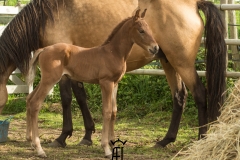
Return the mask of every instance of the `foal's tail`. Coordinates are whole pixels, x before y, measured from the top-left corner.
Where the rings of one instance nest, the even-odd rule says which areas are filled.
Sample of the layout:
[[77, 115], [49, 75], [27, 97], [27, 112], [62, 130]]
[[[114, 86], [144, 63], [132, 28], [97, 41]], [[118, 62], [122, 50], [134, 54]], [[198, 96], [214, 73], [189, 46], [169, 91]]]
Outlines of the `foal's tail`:
[[35, 52], [32, 59], [31, 58], [30, 63], [28, 73], [26, 77], [26, 81], [28, 85], [31, 85], [33, 82], [35, 77], [36, 71], [36, 67], [38, 62], [38, 58], [41, 52], [45, 50], [42, 48], [40, 49], [39, 49], [36, 51]]
[[206, 17], [205, 30], [206, 42], [205, 40], [206, 54], [206, 59], [207, 63], [206, 68], [207, 88], [208, 98], [208, 114], [210, 122], [216, 120], [220, 113], [219, 109], [223, 103], [224, 97], [223, 99], [223, 94], [226, 88], [225, 74], [226, 70], [226, 46], [224, 38], [225, 34], [225, 27], [224, 22], [221, 15], [219, 11], [216, 7], [212, 2], [202, 0], [197, 2], [197, 5], [200, 10], [202, 10]]

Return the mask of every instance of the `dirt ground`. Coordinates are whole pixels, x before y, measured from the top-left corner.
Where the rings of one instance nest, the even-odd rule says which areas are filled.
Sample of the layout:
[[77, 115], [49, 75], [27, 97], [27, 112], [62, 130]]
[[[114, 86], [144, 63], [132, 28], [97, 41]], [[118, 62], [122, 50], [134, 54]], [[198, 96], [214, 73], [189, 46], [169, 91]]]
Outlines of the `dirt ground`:
[[[103, 160], [107, 160], [104, 157], [104, 153], [100, 145], [100, 143], [94, 144], [90, 147], [77, 145], [80, 141], [83, 136], [84, 131], [75, 131], [72, 137], [66, 140], [68, 144], [66, 148], [52, 148], [47, 145], [60, 135], [61, 131], [61, 127], [58, 129], [44, 128], [39, 125], [41, 142], [42, 146], [48, 157], [43, 159], [50, 160]], [[19, 159], [42, 160], [43, 158], [36, 157], [36, 152], [31, 148], [30, 143], [25, 140], [26, 126], [26, 120], [17, 119], [10, 122], [10, 127], [8, 135], [8, 141], [4, 143], [0, 143], [0, 160], [14, 160]], [[175, 152], [168, 148], [162, 149], [158, 153], [158, 150], [151, 148], [147, 147], [145, 148], [140, 145], [142, 144], [134, 144], [128, 143], [124, 149], [124, 159], [134, 159], [138, 160], [159, 159], [163, 160], [166, 159], [171, 159], [172, 156], [174, 156]], [[99, 130], [94, 134], [94, 138], [100, 142], [100, 138], [101, 134]], [[142, 154], [146, 152], [148, 154]], [[159, 156], [155, 154], [159, 154], [160, 158]]]

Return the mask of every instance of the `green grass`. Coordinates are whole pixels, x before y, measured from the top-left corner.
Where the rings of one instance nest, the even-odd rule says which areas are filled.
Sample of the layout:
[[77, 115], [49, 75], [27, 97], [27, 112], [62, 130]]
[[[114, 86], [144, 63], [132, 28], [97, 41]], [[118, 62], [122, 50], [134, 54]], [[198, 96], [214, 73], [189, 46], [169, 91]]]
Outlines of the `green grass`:
[[[197, 120], [192, 118], [188, 113], [184, 113], [180, 126], [179, 133], [176, 142], [170, 144], [165, 148], [152, 148], [156, 141], [162, 139], [166, 133], [170, 122], [171, 112], [161, 111], [158, 112], [150, 113], [140, 118], [134, 118], [124, 117], [125, 112], [119, 113], [121, 118], [118, 117], [115, 126], [116, 139], [118, 138], [124, 141], [127, 141], [124, 147], [124, 156], [128, 159], [170, 159], [184, 146], [197, 139], [197, 128], [193, 128], [197, 126]], [[73, 119], [74, 129], [73, 136], [67, 140], [68, 148], [60, 149], [49, 148], [47, 144], [59, 136], [62, 124], [62, 115], [58, 113], [44, 112], [39, 114], [39, 126], [42, 145], [49, 157], [49, 159], [55, 158], [56, 159], [79, 159], [83, 158], [90, 159], [99, 159], [103, 158], [103, 151], [100, 144], [101, 139], [102, 117], [100, 112], [94, 112], [93, 115], [96, 125], [96, 133], [92, 135], [93, 142], [93, 147], [77, 146], [77, 145], [83, 136], [84, 130], [82, 116], [78, 113], [73, 113]], [[7, 143], [0, 144], [0, 150], [3, 146], [7, 151], [10, 151], [0, 155], [0, 158], [9, 159], [13, 159], [17, 157], [25, 159], [23, 158], [39, 159], [34, 156], [35, 152], [27, 149], [31, 146], [29, 143], [25, 141], [24, 136], [25, 132], [20, 132], [20, 128], [24, 128], [25, 126], [23, 122], [25, 122], [26, 116], [25, 112], [20, 112], [22, 113], [15, 114], [10, 126], [9, 142]], [[0, 119], [4, 119], [8, 117], [8, 115], [0, 116]], [[21, 136], [15, 136], [19, 134]], [[21, 145], [25, 143], [25, 146]]]

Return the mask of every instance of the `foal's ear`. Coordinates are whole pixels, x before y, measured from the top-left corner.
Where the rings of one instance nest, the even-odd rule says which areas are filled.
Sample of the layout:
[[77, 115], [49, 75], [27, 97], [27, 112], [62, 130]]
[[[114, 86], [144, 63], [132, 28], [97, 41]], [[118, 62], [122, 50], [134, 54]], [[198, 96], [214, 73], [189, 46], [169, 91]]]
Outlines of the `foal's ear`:
[[147, 10], [146, 8], [142, 13], [141, 16], [141, 18], [144, 18]]
[[135, 14], [134, 18], [135, 22], [139, 17], [140, 19], [139, 13], [141, 9], [138, 9]]

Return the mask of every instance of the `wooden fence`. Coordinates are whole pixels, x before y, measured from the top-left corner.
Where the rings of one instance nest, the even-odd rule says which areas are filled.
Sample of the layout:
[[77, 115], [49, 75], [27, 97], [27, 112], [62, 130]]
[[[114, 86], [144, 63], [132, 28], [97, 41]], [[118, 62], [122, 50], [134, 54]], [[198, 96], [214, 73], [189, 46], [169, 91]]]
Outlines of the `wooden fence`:
[[[17, 68], [8, 79], [14, 83], [14, 85], [7, 85], [7, 89], [9, 94], [16, 93], [30, 93], [33, 89], [33, 87], [32, 86], [28, 86], [19, 76], [20, 72]], [[2, 6], [0, 6], [0, 23], [2, 23], [9, 22], [22, 8], [22, 7]], [[159, 69], [138, 69], [133, 71], [127, 72], [127, 74], [132, 74], [151, 75], [165, 75], [165, 73], [163, 70]], [[232, 4], [222, 4], [220, 5], [215, 5], [221, 10], [240, 10], [240, 4], [230, 5]], [[227, 45], [240, 45], [240, 40], [238, 39], [225, 39]], [[240, 72], [227, 72], [226, 75], [228, 77], [240, 77]], [[197, 71], [200, 77], [201, 76], [205, 76], [205, 71]], [[0, 36], [2, 32], [4, 30], [5, 26], [0, 26]], [[202, 43], [204, 40], [205, 39], [202, 39]]]

